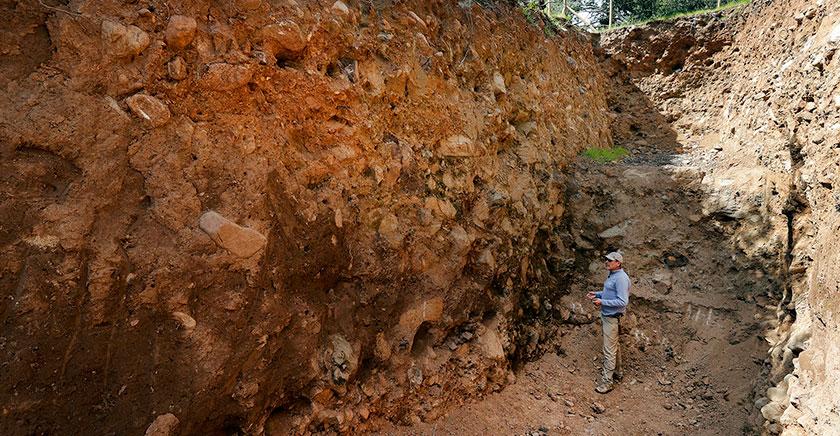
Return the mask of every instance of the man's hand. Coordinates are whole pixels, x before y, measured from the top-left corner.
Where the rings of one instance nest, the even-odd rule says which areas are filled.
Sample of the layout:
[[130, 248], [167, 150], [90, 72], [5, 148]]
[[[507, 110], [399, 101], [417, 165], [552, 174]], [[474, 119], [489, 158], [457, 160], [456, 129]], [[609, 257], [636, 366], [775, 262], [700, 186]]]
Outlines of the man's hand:
[[588, 292], [587, 294], [587, 298], [591, 300], [595, 299], [596, 297], [596, 296], [595, 292]]
[[597, 298], [593, 299], [593, 304], [596, 306], [600, 306], [601, 304], [601, 300], [602, 299]]

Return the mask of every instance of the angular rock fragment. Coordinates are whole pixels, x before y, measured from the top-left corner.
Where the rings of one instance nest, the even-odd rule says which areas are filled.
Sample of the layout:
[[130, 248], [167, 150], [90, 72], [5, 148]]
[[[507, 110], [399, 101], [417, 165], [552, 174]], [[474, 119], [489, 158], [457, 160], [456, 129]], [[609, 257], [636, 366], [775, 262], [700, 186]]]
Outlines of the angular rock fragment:
[[260, 233], [255, 230], [245, 227], [240, 226], [214, 211], [208, 211], [202, 215], [199, 221], [200, 228], [210, 236], [213, 241], [233, 254], [242, 258], [247, 258], [252, 256], [261, 250], [266, 245], [266, 238]]
[[215, 63], [210, 65], [200, 80], [200, 85], [204, 88], [219, 91], [225, 91], [235, 89], [244, 86], [251, 80], [254, 71], [251, 65], [247, 64], [243, 65], [236, 65], [225, 63]]
[[197, 24], [195, 19], [190, 17], [179, 15], [173, 15], [170, 19], [165, 32], [165, 40], [168, 47], [176, 50], [184, 48], [190, 44], [194, 38], [196, 33]]
[[172, 317], [180, 323], [185, 330], [191, 330], [195, 328], [197, 323], [194, 318], [183, 312], [179, 312], [177, 311], [172, 313]]
[[136, 94], [126, 99], [126, 103], [134, 114], [153, 127], [158, 127], [167, 123], [171, 119], [171, 114], [166, 104], [165, 104], [155, 97], [144, 94]]
[[386, 240], [391, 247], [398, 247], [401, 243], [404, 237], [401, 231], [399, 221], [395, 215], [388, 213], [382, 219], [378, 231], [379, 235]]
[[492, 81], [493, 90], [495, 94], [503, 94], [507, 93], [504, 76], [502, 76], [500, 72], [496, 71], [493, 76], [493, 83]]
[[167, 63], [167, 72], [169, 77], [174, 80], [182, 80], [186, 78], [187, 74], [187, 65], [184, 59], [179, 56], [177, 56]]
[[332, 6], [331, 8], [333, 12], [343, 15], [347, 15], [351, 12], [350, 11], [348, 7], [345, 3], [340, 0], [337, 0]]
[[130, 57], [138, 55], [146, 48], [148, 47], [151, 41], [147, 33], [137, 27], [132, 25], [126, 26], [116, 22], [108, 20], [104, 20], [101, 25], [101, 36], [106, 50], [112, 55], [118, 57]]
[[473, 140], [466, 136], [462, 135], [455, 135], [441, 141], [437, 150], [440, 155], [450, 157], [472, 157], [481, 155], [480, 147], [476, 146]]
[[179, 424], [179, 420], [173, 413], [168, 413], [163, 415], [159, 415], [146, 430], [145, 436], [170, 436], [175, 434], [175, 430]]

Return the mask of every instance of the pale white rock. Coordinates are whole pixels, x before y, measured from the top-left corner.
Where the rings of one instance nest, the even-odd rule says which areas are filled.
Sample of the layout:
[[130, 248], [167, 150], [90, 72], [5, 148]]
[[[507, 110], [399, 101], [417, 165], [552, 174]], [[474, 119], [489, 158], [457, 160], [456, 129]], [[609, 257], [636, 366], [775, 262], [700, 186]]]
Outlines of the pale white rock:
[[443, 140], [441, 140], [437, 150], [440, 155], [451, 157], [472, 157], [480, 155], [480, 147], [477, 147], [472, 139], [463, 135], [454, 135]]
[[191, 330], [195, 328], [197, 323], [194, 318], [187, 314], [183, 312], [176, 311], [172, 313], [172, 317], [178, 321], [182, 326], [186, 330]]
[[163, 415], [159, 415], [146, 430], [145, 436], [170, 436], [175, 434], [175, 430], [179, 424], [179, 420], [173, 413], [168, 413]]
[[830, 33], [828, 38], [830, 43], [836, 43], [840, 42], [840, 23], [837, 23], [832, 29]]
[[240, 226], [214, 211], [208, 211], [202, 215], [199, 221], [199, 225], [202, 230], [210, 236], [213, 241], [233, 254], [239, 257], [246, 258], [251, 257], [264, 248], [267, 241], [263, 235], [255, 230], [245, 227]]
[[493, 76], [493, 89], [494, 93], [499, 94], [503, 94], [507, 93], [507, 91], [504, 77], [502, 75], [500, 72], [496, 71]]
[[604, 239], [608, 239], [618, 237], [625, 237], [625, 229], [626, 223], [621, 223], [617, 225], [609, 228], [603, 231], [598, 234], [599, 238]]
[[348, 7], [345, 3], [340, 0], [338, 0], [332, 5], [331, 9], [335, 12], [343, 15], [347, 15], [351, 12], [350, 11]]
[[763, 417], [767, 420], [773, 422], [778, 422], [780, 418], [784, 411], [785, 407], [781, 403], [777, 402], [770, 402], [761, 408], [760, 411]]
[[146, 94], [136, 94], [126, 99], [126, 102], [133, 114], [140, 118], [153, 127], [158, 127], [167, 123], [171, 119], [171, 114], [166, 104], [154, 97]]

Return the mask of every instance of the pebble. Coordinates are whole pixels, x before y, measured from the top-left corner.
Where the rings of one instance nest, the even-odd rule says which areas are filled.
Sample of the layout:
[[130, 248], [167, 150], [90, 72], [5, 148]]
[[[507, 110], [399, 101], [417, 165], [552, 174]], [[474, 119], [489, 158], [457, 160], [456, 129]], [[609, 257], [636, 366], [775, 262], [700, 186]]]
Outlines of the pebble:
[[194, 318], [187, 314], [183, 312], [176, 311], [172, 313], [173, 318], [175, 318], [182, 326], [186, 330], [191, 330], [195, 328], [197, 323]]
[[184, 80], [187, 76], [187, 65], [183, 58], [179, 56], [177, 56], [171, 60], [167, 64], [167, 72], [169, 77], [174, 80]]
[[195, 37], [197, 26], [196, 20], [194, 18], [181, 15], [173, 15], [169, 21], [164, 35], [167, 46], [176, 50], [182, 49], [188, 46]]
[[245, 227], [240, 226], [214, 211], [208, 211], [201, 216], [199, 222], [200, 228], [210, 236], [212, 240], [238, 257], [247, 258], [252, 256], [261, 250], [267, 242], [265, 236], [255, 230]]
[[601, 403], [597, 402], [593, 402], [591, 406], [592, 409], [595, 413], [600, 414], [604, 413], [606, 411], [606, 407]]
[[280, 23], [272, 24], [266, 26], [260, 29], [258, 37], [262, 44], [262, 49], [276, 57], [290, 58], [298, 56], [306, 46], [306, 39], [298, 24], [291, 20], [287, 20]]
[[159, 415], [146, 430], [145, 436], [168, 436], [173, 435], [180, 421], [173, 413], [168, 413], [163, 415]]
[[138, 55], [149, 46], [151, 40], [147, 33], [137, 27], [132, 25], [126, 26], [116, 22], [108, 20], [104, 20], [101, 25], [101, 36], [104, 44], [109, 52], [113, 55], [119, 57], [130, 57]]
[[171, 114], [167, 106], [157, 98], [144, 94], [136, 94], [126, 99], [126, 102], [132, 112], [137, 116], [153, 127], [158, 127], [167, 123], [171, 119]]
[[351, 12], [350, 11], [348, 7], [345, 3], [340, 0], [337, 0], [331, 7], [332, 11], [338, 13], [342, 15], [347, 15]]
[[200, 85], [204, 88], [219, 91], [226, 91], [236, 89], [246, 85], [251, 80], [254, 71], [251, 65], [236, 65], [225, 63], [213, 63], [208, 66], [207, 70], [203, 75], [200, 81]]

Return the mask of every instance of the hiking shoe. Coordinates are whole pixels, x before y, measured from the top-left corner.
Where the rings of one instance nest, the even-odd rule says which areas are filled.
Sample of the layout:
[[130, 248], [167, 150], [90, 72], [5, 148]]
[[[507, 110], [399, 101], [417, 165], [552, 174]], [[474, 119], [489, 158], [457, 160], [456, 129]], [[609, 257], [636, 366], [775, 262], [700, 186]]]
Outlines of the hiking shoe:
[[610, 381], [602, 381], [596, 386], [595, 390], [596, 392], [601, 394], [605, 394], [609, 392], [614, 389], [614, 384]]

